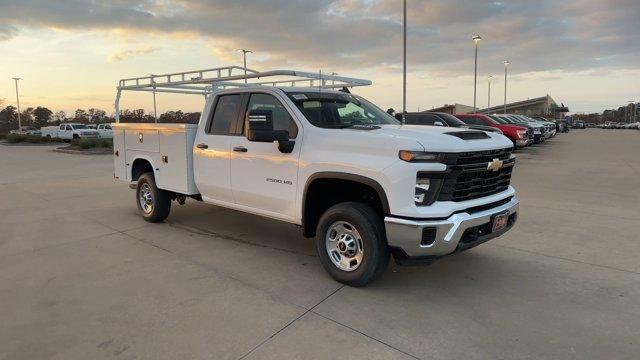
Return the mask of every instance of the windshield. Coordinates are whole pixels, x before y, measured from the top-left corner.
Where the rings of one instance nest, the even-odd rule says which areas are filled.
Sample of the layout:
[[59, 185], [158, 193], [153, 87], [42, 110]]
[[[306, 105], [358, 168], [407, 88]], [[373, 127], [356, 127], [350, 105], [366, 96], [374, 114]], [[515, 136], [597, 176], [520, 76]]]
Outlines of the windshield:
[[361, 97], [345, 93], [296, 92], [287, 94], [305, 116], [309, 122], [315, 126], [323, 128], [345, 128], [357, 125], [382, 125], [389, 124], [398, 125], [400, 122], [387, 113]]

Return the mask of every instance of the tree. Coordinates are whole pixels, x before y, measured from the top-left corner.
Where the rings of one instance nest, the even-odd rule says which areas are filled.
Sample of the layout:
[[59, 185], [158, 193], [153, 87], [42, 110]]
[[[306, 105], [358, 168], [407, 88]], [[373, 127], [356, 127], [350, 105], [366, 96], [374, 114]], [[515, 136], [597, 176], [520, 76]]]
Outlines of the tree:
[[73, 121], [76, 122], [85, 124], [89, 122], [89, 116], [87, 112], [85, 110], [81, 109], [77, 109], [74, 114], [74, 118]]
[[56, 112], [54, 116], [53, 117], [53, 124], [55, 125], [59, 125], [60, 123], [68, 121], [67, 120], [67, 116], [65, 112], [61, 110], [61, 111]]
[[33, 124], [34, 109], [33, 107], [29, 107], [22, 111], [21, 115], [20, 113], [20, 118], [21, 126], [32, 126]]
[[140, 109], [131, 110], [127, 109], [121, 111], [120, 116], [120, 122], [133, 123], [154, 122], [154, 117], [149, 115], [145, 115], [144, 110]]
[[0, 133], [6, 133], [10, 131], [10, 130], [14, 130], [18, 128], [17, 113], [15, 106], [8, 106], [0, 111]]
[[39, 128], [47, 125], [47, 124], [50, 120], [53, 113], [52, 111], [45, 107], [38, 106], [33, 112], [34, 118], [35, 116], [34, 126], [38, 127]]
[[95, 123], [97, 124], [106, 122], [107, 120], [106, 112], [103, 110], [98, 109], [94, 108], [90, 108], [87, 112], [88, 117], [90, 122]]

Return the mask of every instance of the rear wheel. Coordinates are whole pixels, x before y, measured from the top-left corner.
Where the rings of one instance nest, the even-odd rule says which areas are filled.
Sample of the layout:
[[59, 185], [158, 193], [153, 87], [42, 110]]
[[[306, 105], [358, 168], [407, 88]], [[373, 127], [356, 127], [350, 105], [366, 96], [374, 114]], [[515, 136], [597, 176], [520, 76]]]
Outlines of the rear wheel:
[[146, 221], [153, 222], [162, 222], [168, 217], [171, 207], [171, 200], [169, 192], [157, 188], [154, 177], [152, 173], [144, 173], [139, 177], [136, 189], [137, 206], [142, 216]]
[[363, 204], [355, 202], [339, 203], [330, 208], [324, 213], [319, 221], [316, 238], [316, 247], [321, 262], [326, 271], [336, 280], [345, 284], [358, 287], [366, 285], [380, 276], [387, 267], [389, 260], [389, 252], [382, 220], [371, 208]]

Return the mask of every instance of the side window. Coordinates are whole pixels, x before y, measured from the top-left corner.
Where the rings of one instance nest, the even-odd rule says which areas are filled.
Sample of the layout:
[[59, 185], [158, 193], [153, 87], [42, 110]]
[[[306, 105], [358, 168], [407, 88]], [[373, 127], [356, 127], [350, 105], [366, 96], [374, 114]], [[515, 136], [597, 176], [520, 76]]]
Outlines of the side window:
[[223, 95], [218, 97], [212, 119], [208, 129], [207, 133], [212, 134], [221, 134], [226, 135], [234, 133], [234, 131], [231, 127], [238, 115], [242, 99], [242, 95], [237, 94], [231, 95]]
[[104, 128], [108, 130], [112, 130], [111, 125], [105, 125], [105, 127]]
[[286, 109], [278, 99], [271, 95], [266, 94], [255, 93], [251, 95], [247, 111], [256, 110], [271, 110], [273, 114], [273, 120], [274, 130], [285, 130], [289, 132], [290, 140], [297, 137], [298, 130], [297, 126]]
[[59, 130], [65, 130], [65, 125], [60, 125], [59, 128]]
[[474, 117], [466, 117], [461, 120], [467, 124], [474, 125], [485, 125], [485, 123], [481, 120]]

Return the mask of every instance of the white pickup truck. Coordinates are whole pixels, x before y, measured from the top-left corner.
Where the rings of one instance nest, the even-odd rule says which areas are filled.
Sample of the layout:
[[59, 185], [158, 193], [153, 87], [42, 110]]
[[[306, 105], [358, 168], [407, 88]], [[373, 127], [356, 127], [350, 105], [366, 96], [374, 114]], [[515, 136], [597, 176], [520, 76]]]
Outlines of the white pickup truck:
[[[215, 88], [217, 77], [209, 80], [206, 103], [199, 124], [113, 124], [115, 178], [128, 182], [136, 191], [136, 202], [142, 217], [151, 222], [160, 222], [168, 217], [172, 200], [183, 204], [186, 197], [299, 225], [305, 237], [314, 237], [321, 264], [334, 279], [352, 286], [363, 286], [378, 277], [387, 266], [390, 255], [400, 264], [425, 263], [473, 247], [503, 234], [515, 225], [519, 202], [510, 180], [515, 159], [512, 153], [512, 141], [500, 134], [440, 127], [404, 125], [362, 97], [332, 88], [368, 84], [365, 80], [332, 76], [317, 78], [318, 74], [291, 72], [297, 76], [323, 84], [316, 87], [282, 86], [279, 81], [267, 87], [264, 83], [228, 86], [228, 81], [243, 78], [223, 75], [219, 81], [227, 88]], [[122, 91], [140, 87], [121, 80], [116, 105]], [[249, 79], [263, 78], [273, 73], [250, 73]], [[170, 89], [174, 82], [168, 76], [164, 87]], [[155, 77], [156, 92], [163, 85]], [[177, 81], [176, 90], [186, 82]]]
[[91, 129], [83, 124], [69, 123], [65, 123], [58, 126], [53, 126], [45, 127], [41, 128], [41, 136], [44, 137], [55, 138], [59, 138], [65, 140], [70, 140], [78, 138], [98, 138], [99, 134], [97, 130]]
[[113, 136], [112, 128], [111, 124], [98, 124], [96, 127], [97, 132], [99, 133], [99, 137], [102, 138], [106, 138], [111, 139]]

